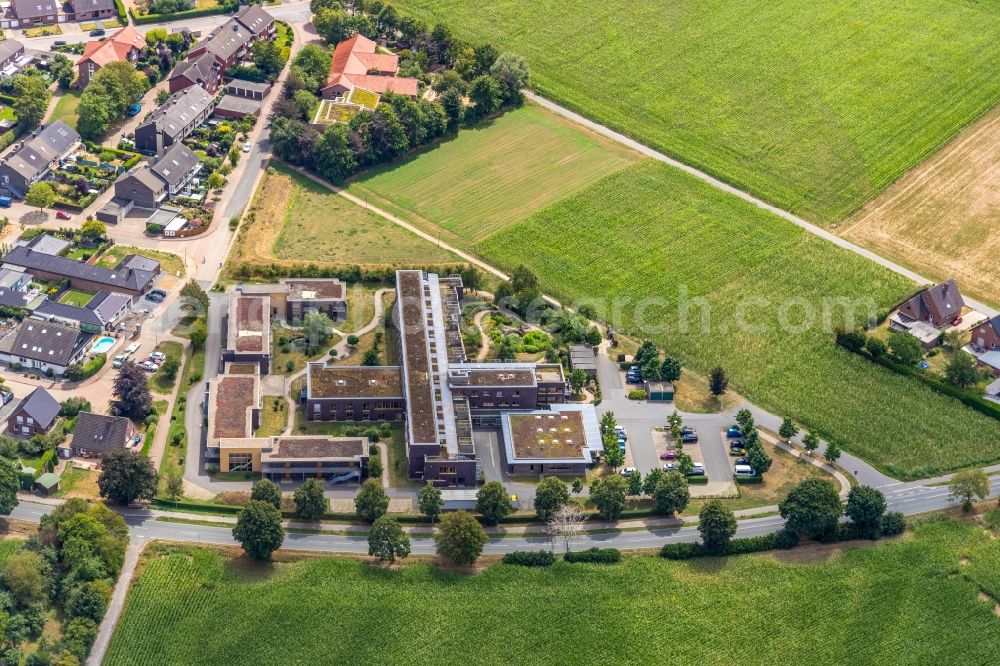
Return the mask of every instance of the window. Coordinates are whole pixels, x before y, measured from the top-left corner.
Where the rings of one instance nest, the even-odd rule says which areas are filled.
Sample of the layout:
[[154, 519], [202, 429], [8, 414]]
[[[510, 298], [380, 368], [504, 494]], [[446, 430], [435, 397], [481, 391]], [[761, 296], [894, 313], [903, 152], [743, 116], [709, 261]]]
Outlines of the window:
[[23, 417], [20, 415], [19, 414], [16, 418], [16, 423], [19, 425], [23, 423]]
[[252, 454], [229, 454], [229, 471], [252, 471]]

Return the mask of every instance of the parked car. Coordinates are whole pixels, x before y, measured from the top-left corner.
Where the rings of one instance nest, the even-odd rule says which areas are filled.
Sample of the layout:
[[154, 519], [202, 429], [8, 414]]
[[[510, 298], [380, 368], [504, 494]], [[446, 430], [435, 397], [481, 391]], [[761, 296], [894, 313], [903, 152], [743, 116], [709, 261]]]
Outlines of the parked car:
[[749, 463], [748, 459], [744, 457], [739, 457], [734, 461], [734, 465], [748, 465]]
[[155, 362], [160, 363], [166, 359], [165, 355], [161, 352], [155, 351], [150, 354], [150, 358]]
[[154, 289], [146, 294], [146, 298], [151, 301], [156, 302], [162, 302], [166, 298], [167, 294], [164, 290], [160, 289]]
[[627, 439], [627, 434], [625, 430], [622, 426], [618, 425], [614, 429], [614, 433], [620, 438]]
[[53, 42], [53, 46], [64, 46], [67, 44], [66, 40], [56, 40]]
[[702, 463], [698, 462], [694, 462], [692, 469], [689, 473], [688, 476], [699, 475], [705, 475], [705, 469]]
[[620, 450], [624, 453], [626, 450], [626, 440], [622, 438], [618, 438], [618, 442]]
[[676, 471], [677, 467], [675, 462], [671, 462], [663, 465], [661, 469], [665, 472], [669, 472]]
[[960, 325], [963, 321], [963, 317], [961, 316], [956, 316], [951, 322], [951, 326], [956, 326]]
[[682, 431], [681, 436], [681, 441], [684, 443], [697, 443], [699, 440], [698, 434], [694, 430], [690, 430], [687, 432]]
[[727, 429], [726, 436], [731, 439], [738, 438], [742, 438], [743, 434], [740, 428], [736, 426], [732, 426]]
[[98, 28], [90, 31], [89, 36], [94, 37], [100, 37], [106, 35], [106, 30], [102, 28]]
[[147, 360], [145, 360], [137, 364], [139, 367], [145, 371], [150, 372], [154, 372], [158, 370], [158, 366], [154, 363]]
[[739, 464], [734, 467], [734, 477], [751, 477], [756, 476], [755, 470], [750, 466], [746, 464]]
[[7, 208], [11, 207], [13, 202], [12, 198], [9, 196], [0, 196], [0, 207]]
[[643, 379], [641, 374], [626, 374], [626, 383], [631, 384], [643, 384]]
[[128, 356], [127, 354], [120, 354], [113, 358], [113, 368], [119, 368], [127, 360]]
[[660, 460], [676, 460], [676, 450], [670, 449], [659, 455]]
[[248, 141], [243, 144], [242, 149], [243, 153], [248, 153], [252, 150], [252, 146], [251, 142]]
[[620, 472], [621, 476], [625, 477], [629, 477], [637, 472], [636, 468], [632, 467], [623, 467]]
[[142, 108], [140, 103], [136, 102], [129, 106], [127, 113], [128, 116], [131, 117], [138, 115]]
[[55, 217], [58, 219], [63, 220], [71, 220], [71, 215], [65, 211], [61, 210], [57, 210]]

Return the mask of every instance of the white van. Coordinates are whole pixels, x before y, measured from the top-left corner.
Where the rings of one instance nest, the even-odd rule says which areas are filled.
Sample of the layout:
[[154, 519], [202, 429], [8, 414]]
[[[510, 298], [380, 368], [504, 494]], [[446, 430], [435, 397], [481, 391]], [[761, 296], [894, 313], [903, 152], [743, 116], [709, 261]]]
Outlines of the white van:
[[140, 347], [140, 342], [133, 342], [124, 351], [125, 355], [130, 356], [136, 353]]
[[734, 477], [751, 477], [756, 476], [755, 470], [749, 465], [742, 464], [734, 465]]

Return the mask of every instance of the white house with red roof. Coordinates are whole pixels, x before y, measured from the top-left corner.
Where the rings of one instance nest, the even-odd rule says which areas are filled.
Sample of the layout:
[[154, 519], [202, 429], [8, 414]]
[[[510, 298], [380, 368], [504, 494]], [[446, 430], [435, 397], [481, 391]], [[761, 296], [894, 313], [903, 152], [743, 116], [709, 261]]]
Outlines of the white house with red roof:
[[145, 40], [133, 26], [127, 26], [104, 41], [93, 41], [87, 42], [82, 57], [77, 63], [78, 73], [77, 85], [81, 88], [86, 87], [97, 70], [113, 62], [128, 62], [135, 63], [145, 44]]
[[415, 97], [418, 93], [418, 80], [414, 78], [400, 77], [395, 76], [399, 68], [399, 58], [395, 55], [384, 53], [377, 53], [377, 44], [359, 33], [337, 45], [333, 54], [328, 78], [321, 92], [324, 99], [332, 99], [345, 97], [355, 88], [361, 88], [379, 94], [390, 92]]

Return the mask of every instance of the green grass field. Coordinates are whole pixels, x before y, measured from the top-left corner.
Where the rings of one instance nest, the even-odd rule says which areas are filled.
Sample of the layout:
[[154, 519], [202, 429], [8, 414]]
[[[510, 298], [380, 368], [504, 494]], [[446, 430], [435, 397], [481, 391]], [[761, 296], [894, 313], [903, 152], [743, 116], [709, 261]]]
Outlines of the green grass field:
[[[648, 160], [618, 173], [492, 236], [479, 245], [479, 253], [503, 269], [526, 264], [538, 273], [543, 289], [568, 304], [592, 297], [599, 316], [636, 337], [651, 337], [693, 369], [705, 374], [718, 364], [729, 370], [734, 388], [757, 404], [805, 423], [893, 475], [918, 476], [1000, 458], [1000, 424], [912, 380], [894, 374], [833, 345], [834, 327], [865, 322], [868, 303], [873, 311], [887, 307], [914, 289], [912, 284], [897, 275], [679, 171]], [[852, 317], [840, 301], [856, 305]], [[823, 312], [830, 312], [828, 327]]]
[[61, 120], [69, 126], [74, 128], [78, 119], [78, 111], [82, 93], [78, 90], [72, 89], [62, 92], [56, 104], [52, 113], [47, 122], [53, 122], [57, 120]]
[[834, 223], [881, 190], [1000, 99], [1000, 79], [994, 75], [1000, 54], [1000, 10], [996, 3], [967, 0], [778, 0], [764, 4], [714, 0], [638, 3], [624, 1], [544, 0], [533, 2], [469, 0], [405, 0], [400, 8], [430, 22], [442, 20], [461, 37], [477, 43], [487, 41], [525, 56], [532, 70], [533, 84], [541, 93], [801, 215]]
[[[179, 546], [151, 546], [160, 551], [132, 587], [129, 601], [107, 653], [104, 665], [197, 663], [206, 666], [237, 663], [272, 664], [341, 663], [378, 664], [453, 664], [472, 660], [480, 664], [604, 664], [611, 663], [706, 664], [835, 664], [992, 663], [1000, 636], [1000, 621], [993, 613], [993, 604], [977, 600], [979, 590], [1000, 596], [998, 551], [983, 530], [962, 523], [944, 522], [920, 526], [917, 538], [850, 550], [809, 564], [778, 560], [766, 555], [676, 563], [648, 556], [630, 558], [615, 566], [557, 564], [548, 570], [495, 565], [476, 575], [452, 574], [416, 563], [391, 572], [345, 558], [322, 558], [256, 566], [209, 551]], [[968, 567], [959, 565], [962, 556], [971, 558]], [[803, 556], [796, 550], [779, 558]]]
[[94, 294], [93, 293], [70, 289], [63, 293], [58, 302], [65, 304], [78, 307], [83, 307], [93, 298]]
[[636, 161], [639, 154], [589, 132], [535, 105], [528, 105], [503, 115], [487, 125], [463, 130], [454, 138], [406, 160], [364, 176], [349, 186], [351, 192], [435, 233], [451, 244], [468, 245], [513, 222]]

